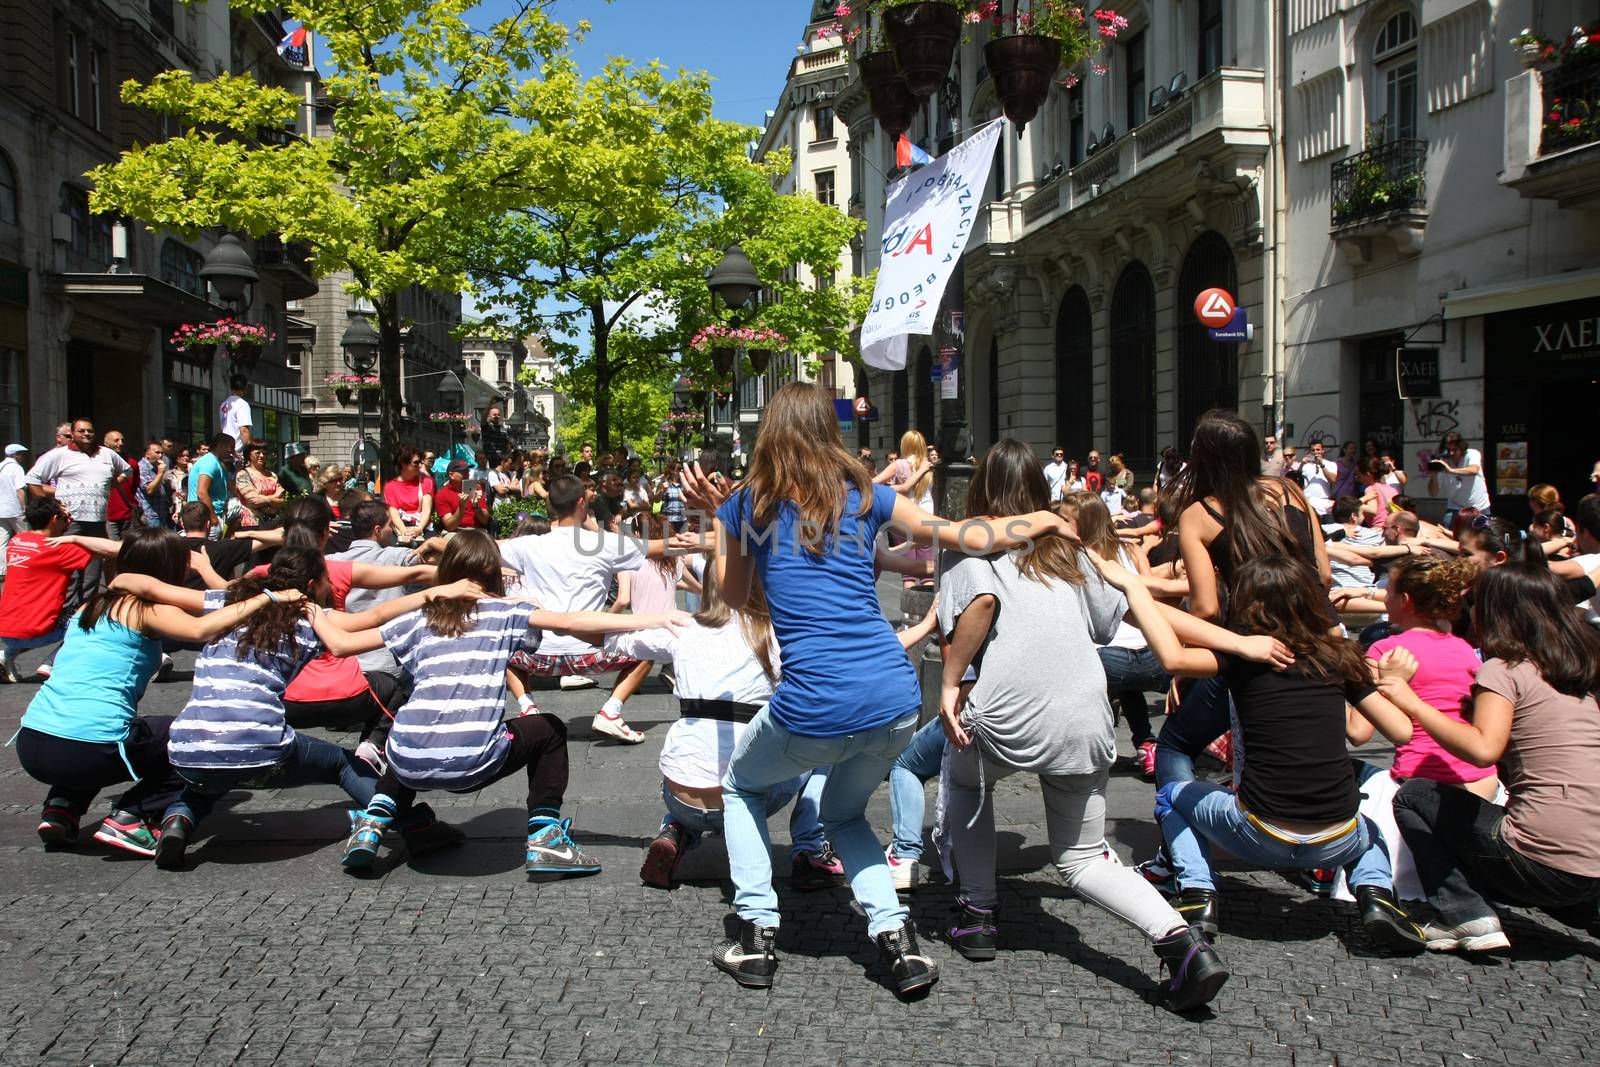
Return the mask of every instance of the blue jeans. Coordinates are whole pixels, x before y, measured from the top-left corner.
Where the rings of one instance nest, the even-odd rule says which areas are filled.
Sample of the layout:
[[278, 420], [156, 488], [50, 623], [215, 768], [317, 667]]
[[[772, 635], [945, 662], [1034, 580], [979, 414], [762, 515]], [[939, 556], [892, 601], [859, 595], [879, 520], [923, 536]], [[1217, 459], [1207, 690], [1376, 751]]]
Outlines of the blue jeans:
[[[790, 818], [791, 859], [803, 852], [821, 853], [826, 841], [817, 809], [821, 793], [826, 784], [826, 770], [820, 770], [776, 785], [767, 792], [767, 818], [771, 817], [793, 800], [797, 802]], [[662, 791], [666, 813], [662, 821], [662, 829], [670, 822], [680, 827], [687, 835], [687, 848], [697, 847], [703, 834], [724, 832], [724, 814], [722, 809], [711, 810], [694, 807], [674, 797], [664, 781]]]
[[1148, 706], [1145, 696], [1146, 692], [1163, 692], [1170, 683], [1170, 675], [1162, 669], [1153, 651], [1149, 648], [1137, 649], [1098, 647], [1097, 651], [1106, 675], [1108, 696], [1117, 699], [1124, 717], [1128, 722], [1132, 744], [1136, 747], [1154, 738], [1151, 728]]
[[822, 825], [867, 916], [869, 937], [899, 929], [907, 920], [908, 910], [899, 903], [885, 856], [865, 816], [865, 805], [917, 728], [915, 713], [866, 732], [822, 738], [793, 734], [772, 719], [769, 709], [763, 709], [747, 727], [723, 780], [724, 827], [738, 915], [760, 927], [779, 926], [778, 900], [772, 885], [770, 841], [766, 823], [767, 793], [776, 785], [814, 768], [832, 765], [819, 804]]
[[7, 663], [13, 663], [18, 652], [50, 646], [54, 646], [41, 662], [45, 664], [52, 664], [65, 635], [69, 620], [60, 622], [48, 633], [32, 638], [6, 638], [0, 639], [3, 644], [5, 653], [4, 658]]
[[336, 784], [342, 787], [359, 809], [365, 810], [371, 802], [378, 780], [377, 772], [351, 752], [329, 742], [297, 733], [285, 757], [270, 767], [219, 770], [178, 768], [178, 772], [188, 784], [179, 799], [166, 809], [165, 817], [184, 814], [195, 826], [210, 813], [217, 801], [232, 789], [263, 789], [315, 784]]
[[920, 860], [923, 851], [925, 794], [924, 783], [940, 774], [946, 740], [941, 721], [936, 718], [923, 726], [896, 760], [889, 774], [891, 814], [893, 829], [893, 850], [898, 859]]
[[1392, 868], [1379, 830], [1366, 816], [1358, 816], [1352, 830], [1332, 840], [1314, 844], [1291, 844], [1267, 833], [1248, 820], [1240, 808], [1237, 796], [1216, 783], [1190, 781], [1161, 786], [1156, 794], [1156, 812], [1179, 887], [1215, 890], [1215, 878], [1210, 861], [1210, 846], [1214, 843], [1254, 869], [1281, 870], [1285, 869], [1344, 868], [1351, 888], [1365, 885], [1392, 889]]
[[1230, 729], [1229, 693], [1226, 684], [1217, 678], [1204, 678], [1195, 682], [1184, 696], [1175, 714], [1168, 716], [1157, 740], [1156, 773], [1158, 786], [1195, 780], [1194, 760], [1208, 745]]

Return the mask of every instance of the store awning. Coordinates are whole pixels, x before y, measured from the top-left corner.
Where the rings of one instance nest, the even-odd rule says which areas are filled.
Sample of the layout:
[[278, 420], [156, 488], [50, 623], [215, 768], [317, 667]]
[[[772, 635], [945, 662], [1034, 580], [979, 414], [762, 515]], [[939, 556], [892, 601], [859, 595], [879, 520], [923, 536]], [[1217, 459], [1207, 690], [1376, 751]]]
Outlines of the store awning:
[[116, 316], [118, 320], [133, 325], [165, 327], [176, 323], [211, 321], [228, 314], [228, 310], [182, 289], [145, 274], [102, 273], [53, 273], [45, 276], [47, 290], [97, 308], [101, 314]]
[[1600, 268], [1517, 280], [1499, 284], [1456, 290], [1445, 294], [1443, 315], [1446, 320], [1468, 318], [1548, 304], [1600, 297]]

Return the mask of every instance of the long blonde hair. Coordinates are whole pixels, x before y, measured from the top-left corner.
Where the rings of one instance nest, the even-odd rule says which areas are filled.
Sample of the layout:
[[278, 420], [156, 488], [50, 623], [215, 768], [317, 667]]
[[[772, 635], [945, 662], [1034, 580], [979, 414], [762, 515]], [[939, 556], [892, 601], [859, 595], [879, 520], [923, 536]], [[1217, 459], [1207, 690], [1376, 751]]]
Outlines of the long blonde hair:
[[736, 612], [722, 597], [714, 563], [705, 568], [702, 580], [702, 606], [695, 616], [696, 622], [709, 629], [720, 629], [736, 617], [745, 640], [755, 654], [769, 680], [776, 682], [779, 677], [772, 660], [773, 631], [768, 607], [758, 575], [752, 571], [748, 598], [743, 608]]
[[[907, 462], [913, 473], [927, 458], [928, 448], [924, 436], [918, 430], [907, 430], [901, 437], [899, 450], [901, 460]], [[914, 502], [920, 500], [932, 478], [932, 472], [930, 471], [916, 481], [910, 492], [910, 497]]]
[[[750, 493], [753, 524], [765, 528], [776, 519], [780, 505], [787, 501], [795, 506], [800, 520], [830, 537], [837, 533], [849, 484], [853, 483], [860, 493], [859, 514], [866, 514], [872, 505], [873, 489], [870, 475], [860, 461], [843, 446], [830, 393], [815, 383], [791, 382], [781, 387], [768, 402], [744, 484]], [[823, 539], [805, 546], [809, 554], [820, 555], [824, 550]]]

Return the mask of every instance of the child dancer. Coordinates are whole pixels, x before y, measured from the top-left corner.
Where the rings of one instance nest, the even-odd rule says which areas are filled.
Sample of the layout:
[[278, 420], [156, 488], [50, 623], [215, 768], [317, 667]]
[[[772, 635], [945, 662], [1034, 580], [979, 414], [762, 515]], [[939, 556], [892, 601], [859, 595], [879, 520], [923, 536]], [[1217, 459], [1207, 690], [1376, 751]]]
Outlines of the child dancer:
[[571, 821], [559, 815], [569, 775], [565, 723], [551, 714], [529, 714], [504, 722], [507, 665], [515, 650], [538, 647], [542, 628], [591, 636], [636, 629], [683, 624], [690, 616], [674, 611], [645, 615], [543, 612], [527, 601], [504, 599], [503, 561], [494, 540], [485, 531], [467, 530], [452, 536], [437, 566], [440, 580], [483, 590], [489, 596], [441, 598], [377, 628], [358, 633], [325, 632], [320, 616], [316, 628], [336, 654], [353, 655], [386, 645], [413, 680], [412, 694], [396, 713], [387, 744], [388, 768], [357, 814], [342, 862], [350, 868], [370, 867], [386, 828], [409, 811], [418, 790], [473, 791], [526, 768], [529, 788], [525, 871], [531, 875], [597, 874], [601, 864], [578, 848], [570, 836]]

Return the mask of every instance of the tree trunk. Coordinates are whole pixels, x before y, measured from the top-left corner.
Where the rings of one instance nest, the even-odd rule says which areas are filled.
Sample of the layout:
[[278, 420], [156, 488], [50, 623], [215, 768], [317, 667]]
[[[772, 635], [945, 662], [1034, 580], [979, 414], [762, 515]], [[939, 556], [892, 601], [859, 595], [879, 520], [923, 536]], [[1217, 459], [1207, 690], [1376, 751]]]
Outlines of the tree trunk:
[[608, 325], [603, 305], [599, 301], [590, 305], [595, 377], [593, 404], [595, 409], [595, 431], [598, 450], [602, 453], [610, 451], [610, 403], [609, 390], [611, 371], [608, 359]]
[[379, 335], [379, 370], [381, 402], [379, 406], [379, 433], [380, 469], [388, 476], [392, 476], [395, 452], [400, 443], [400, 423], [402, 408], [402, 338], [398, 312], [398, 303], [392, 296], [376, 302], [377, 328]]

